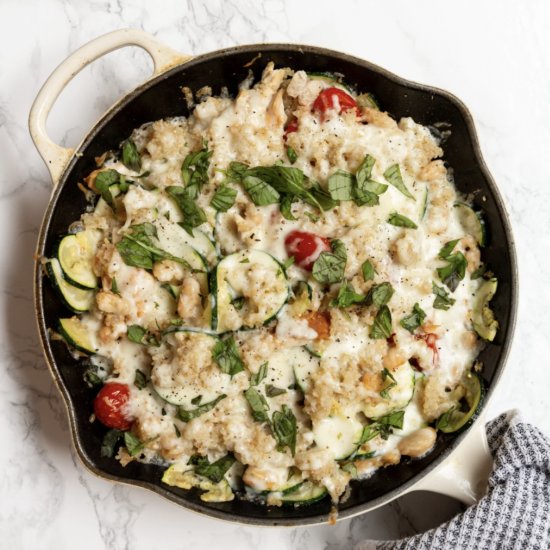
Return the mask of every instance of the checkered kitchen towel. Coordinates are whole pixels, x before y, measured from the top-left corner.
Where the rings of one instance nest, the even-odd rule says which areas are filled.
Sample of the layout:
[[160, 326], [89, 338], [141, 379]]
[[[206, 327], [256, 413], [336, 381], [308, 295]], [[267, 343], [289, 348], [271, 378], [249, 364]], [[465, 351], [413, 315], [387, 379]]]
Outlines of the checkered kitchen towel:
[[515, 410], [500, 416], [487, 424], [488, 441], [494, 460], [494, 467], [490, 477], [488, 494], [476, 505], [437, 528], [409, 538], [391, 541], [364, 541], [356, 546], [357, 550], [550, 550], [550, 441], [536, 427], [523, 422]]

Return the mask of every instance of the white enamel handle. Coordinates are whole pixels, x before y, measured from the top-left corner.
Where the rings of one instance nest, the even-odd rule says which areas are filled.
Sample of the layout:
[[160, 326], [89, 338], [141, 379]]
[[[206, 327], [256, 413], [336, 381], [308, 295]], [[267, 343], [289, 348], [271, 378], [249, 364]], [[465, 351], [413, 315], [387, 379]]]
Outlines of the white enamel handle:
[[407, 492], [420, 490], [438, 493], [450, 496], [459, 500], [468, 506], [476, 503], [486, 494], [488, 479], [493, 467], [493, 460], [488, 446], [485, 427], [485, 419], [483, 414], [470, 429], [465, 438], [443, 463], [436, 469], [408, 490]]
[[54, 142], [48, 135], [46, 128], [47, 119], [51, 109], [59, 95], [71, 79], [90, 63], [107, 54], [123, 47], [135, 45], [144, 49], [152, 57], [154, 68], [151, 78], [157, 76], [172, 67], [188, 60], [192, 56], [184, 55], [166, 46], [147, 33], [134, 29], [121, 29], [101, 36], [89, 42], [74, 52], [56, 68], [41, 88], [32, 106], [29, 116], [29, 125], [31, 136], [39, 153], [48, 167], [54, 187], [58, 182], [65, 167], [74, 153], [74, 149], [62, 147]]

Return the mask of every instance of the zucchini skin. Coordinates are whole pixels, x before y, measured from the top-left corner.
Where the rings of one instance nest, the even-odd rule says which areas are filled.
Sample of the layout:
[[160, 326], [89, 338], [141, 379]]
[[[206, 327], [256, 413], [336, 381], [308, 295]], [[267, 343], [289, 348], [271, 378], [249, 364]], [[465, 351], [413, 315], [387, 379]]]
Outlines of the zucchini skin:
[[[83, 292], [90, 292], [90, 303], [88, 307], [82, 309], [78, 308], [71, 304], [65, 296], [57, 280], [58, 277], [54, 270], [52, 266], [51, 261], [47, 261], [45, 265], [46, 274], [51, 282], [52, 286], [59, 297], [64, 306], [71, 311], [75, 313], [84, 313], [90, 310], [92, 306], [93, 302], [93, 297], [94, 293], [93, 290], [84, 290], [73, 285], [71, 285], [68, 281], [64, 281], [67, 285], [72, 286], [78, 291]], [[58, 268], [61, 270], [61, 267]]]

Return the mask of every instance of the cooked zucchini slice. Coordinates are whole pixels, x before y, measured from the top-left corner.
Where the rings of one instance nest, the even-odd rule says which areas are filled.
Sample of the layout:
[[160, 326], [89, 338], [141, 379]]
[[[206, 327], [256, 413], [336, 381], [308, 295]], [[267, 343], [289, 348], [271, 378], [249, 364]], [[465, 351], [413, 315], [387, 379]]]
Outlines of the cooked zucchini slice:
[[269, 385], [286, 390], [292, 387], [297, 380], [295, 377], [295, 369], [296, 365], [303, 364], [308, 360], [306, 351], [299, 346], [294, 348], [287, 348], [276, 352], [269, 357], [267, 373], [265, 378], [261, 383], [265, 385]]
[[367, 107], [373, 109], [380, 110], [380, 107], [374, 95], [370, 93], [361, 93], [356, 98], [357, 104], [361, 107]]
[[312, 351], [304, 345], [303, 347], [295, 349], [292, 359], [292, 364], [296, 382], [303, 393], [309, 392], [310, 385], [309, 378], [319, 367], [319, 355]]
[[189, 233], [178, 224], [170, 221], [164, 217], [160, 217], [153, 223], [157, 229], [158, 238], [163, 249], [178, 257], [184, 257], [177, 253], [177, 251], [189, 247], [196, 251], [205, 260], [204, 264], [206, 267], [215, 265], [218, 259], [215, 247], [213, 243], [206, 234], [198, 229], [193, 229], [193, 237]]
[[[170, 375], [173, 371], [170, 364], [170, 359], [168, 356], [166, 364], [157, 362], [153, 368], [153, 375], [151, 379], [151, 384], [158, 395], [165, 401], [174, 405], [181, 406], [185, 409], [193, 409], [202, 404], [212, 401], [227, 391], [231, 382], [231, 375], [220, 372], [218, 377], [210, 382], [208, 390], [191, 384], [183, 384]], [[185, 332], [193, 343], [193, 348], [201, 349], [206, 348], [211, 350], [218, 341], [217, 336], [207, 333], [174, 327], [170, 332]], [[155, 371], [160, 374], [155, 375]]]
[[484, 280], [477, 291], [474, 300], [474, 305], [472, 315], [472, 324], [475, 331], [480, 337], [488, 341], [493, 341], [499, 326], [498, 321], [494, 318], [494, 314], [489, 305], [490, 302], [497, 290], [498, 282], [496, 277], [488, 280]]
[[472, 235], [480, 247], [485, 246], [486, 236], [485, 224], [480, 214], [472, 209], [469, 205], [459, 202], [454, 205], [458, 215], [460, 222], [467, 234]]
[[307, 505], [315, 503], [325, 497], [328, 493], [325, 487], [317, 485], [310, 481], [306, 481], [300, 485], [297, 489], [287, 494], [283, 494], [282, 499], [283, 504], [291, 504], [296, 506], [301, 505]]
[[[388, 414], [392, 411], [405, 408], [411, 400], [414, 394], [415, 382], [415, 371], [407, 361], [391, 373], [395, 381], [388, 377], [385, 378], [383, 388], [379, 395], [369, 401], [364, 403], [362, 409], [363, 413], [369, 418], [373, 419]], [[382, 378], [382, 370], [380, 375]]]
[[196, 486], [205, 492], [199, 497], [206, 502], [226, 502], [234, 499], [234, 494], [227, 480], [223, 478], [219, 483], [215, 483], [194, 473], [190, 466], [177, 464], [173, 464], [163, 473], [162, 482], [170, 486], [174, 486], [183, 489], [188, 490]]
[[337, 75], [333, 73], [320, 71], [318, 72], [306, 72], [310, 80], [320, 80], [327, 83], [329, 86], [339, 88], [343, 90], [352, 95], [355, 95], [354, 91], [348, 85], [344, 83], [342, 79], [342, 75]]
[[45, 265], [46, 271], [51, 281], [53, 286], [59, 294], [64, 304], [70, 309], [75, 312], [85, 312], [92, 308], [95, 294], [93, 290], [86, 290], [76, 287], [65, 280], [59, 261], [55, 258], [47, 261]]
[[97, 230], [89, 229], [73, 234], [68, 234], [61, 238], [58, 247], [57, 256], [65, 277], [72, 285], [85, 289], [93, 289], [97, 287], [97, 278], [93, 271], [93, 259], [103, 232]]
[[439, 417], [435, 428], [445, 433], [453, 433], [462, 429], [474, 420], [482, 399], [484, 391], [483, 385], [480, 376], [473, 372], [469, 371], [464, 377], [461, 383], [464, 389], [465, 395], [459, 402]]
[[341, 414], [325, 418], [314, 424], [313, 429], [314, 438], [318, 447], [329, 450], [332, 453], [335, 460], [342, 460], [353, 454], [357, 448], [357, 443], [360, 439], [363, 428], [362, 423], [352, 414], [349, 415]]
[[254, 328], [259, 327], [271, 321], [288, 300], [289, 292], [288, 282], [284, 270], [279, 262], [269, 254], [258, 250], [244, 250], [225, 257], [218, 264], [211, 278], [212, 294], [215, 298], [215, 303], [212, 314], [212, 328], [219, 333], [247, 328]]
[[95, 332], [90, 330], [78, 317], [74, 317], [70, 318], [59, 319], [59, 331], [67, 343], [71, 346], [82, 352], [90, 354], [97, 353], [98, 347], [97, 338]]

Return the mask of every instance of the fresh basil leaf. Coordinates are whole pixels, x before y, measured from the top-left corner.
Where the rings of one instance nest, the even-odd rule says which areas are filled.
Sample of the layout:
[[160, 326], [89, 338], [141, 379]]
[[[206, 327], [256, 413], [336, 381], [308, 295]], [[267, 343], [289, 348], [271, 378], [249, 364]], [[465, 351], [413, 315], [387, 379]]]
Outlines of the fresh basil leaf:
[[130, 325], [127, 329], [127, 336], [129, 340], [135, 343], [139, 344], [143, 344], [144, 337], [147, 333], [146, 329], [138, 325]]
[[119, 430], [115, 429], [111, 429], [104, 435], [101, 446], [100, 453], [101, 457], [108, 458], [112, 458], [114, 454], [115, 449], [120, 440], [123, 436], [123, 432]]
[[459, 239], [448, 242], [440, 251], [439, 256], [440, 259], [447, 261], [447, 265], [437, 269], [438, 274], [442, 282], [452, 291], [456, 290], [460, 280], [463, 280], [465, 276], [467, 265], [467, 261], [464, 255], [460, 252], [452, 253]]
[[167, 193], [174, 198], [184, 217], [184, 221], [180, 225], [193, 237], [193, 228], [197, 227], [207, 221], [205, 212], [197, 205], [195, 201], [186, 190], [187, 189], [180, 186], [170, 186], [165, 189]]
[[415, 303], [411, 314], [405, 317], [400, 321], [400, 325], [407, 330], [412, 334], [416, 329], [422, 325], [426, 317], [426, 313], [421, 309], [418, 303]]
[[349, 201], [354, 199], [354, 194], [355, 178], [352, 174], [339, 169], [328, 178], [328, 190], [332, 199], [337, 200]]
[[153, 257], [151, 253], [135, 242], [124, 236], [116, 245], [116, 247], [126, 265], [151, 270], [153, 267]]
[[384, 282], [379, 284], [374, 285], [369, 291], [366, 297], [367, 305], [373, 305], [378, 308], [387, 304], [393, 295], [394, 294], [394, 290], [392, 286], [389, 282]]
[[226, 394], [222, 394], [215, 399], [209, 402], [203, 404], [194, 409], [190, 410], [186, 410], [179, 406], [177, 407], [176, 414], [177, 418], [186, 423], [192, 420], [213, 409], [220, 401], [226, 397]]
[[366, 205], [373, 206], [379, 203], [378, 195], [384, 194], [388, 187], [386, 184], [379, 183], [371, 179], [372, 169], [375, 163], [375, 159], [371, 156], [367, 154], [361, 165], [360, 165], [356, 174], [357, 188], [355, 192], [356, 196], [356, 201], [360, 205]]
[[268, 362], [264, 362], [259, 368], [258, 372], [252, 375], [250, 379], [250, 385], [255, 386], [259, 385], [262, 380], [267, 376], [268, 366]]
[[238, 162], [234, 161], [229, 164], [229, 166], [226, 171], [226, 175], [229, 181], [237, 183], [241, 183], [245, 175], [247, 170], [249, 169], [248, 165]]
[[258, 422], [265, 422], [269, 421], [269, 418], [267, 412], [269, 410], [269, 406], [267, 402], [261, 393], [255, 388], [251, 386], [243, 393], [249, 405], [251, 410], [251, 414], [254, 420]]
[[350, 305], [361, 303], [365, 301], [366, 296], [359, 294], [355, 292], [352, 285], [348, 281], [344, 281], [339, 290], [337, 297], [331, 301], [330, 305], [333, 307], [346, 308], [352, 306]]
[[397, 429], [402, 429], [403, 427], [405, 411], [401, 410], [402, 411], [396, 411], [388, 414], [377, 419], [377, 423], [381, 425], [390, 426]]
[[111, 208], [114, 212], [115, 208], [114, 199], [110, 190], [110, 186], [119, 182], [120, 175], [115, 169], [109, 169], [98, 173], [94, 181], [94, 186], [104, 200]]
[[392, 322], [391, 313], [388, 307], [384, 304], [379, 310], [370, 329], [369, 336], [374, 339], [386, 339], [390, 337], [392, 333]]
[[358, 169], [356, 175], [357, 181], [360, 186], [371, 178], [372, 170], [376, 161], [371, 155], [367, 154]]
[[255, 205], [262, 206], [279, 203], [280, 197], [279, 193], [270, 185], [258, 177], [248, 175], [243, 178], [242, 183], [245, 190], [248, 194]]
[[240, 311], [244, 305], [246, 299], [242, 296], [239, 297], [233, 298], [230, 303], [236, 310]]
[[486, 267], [482, 262], [479, 267], [474, 271], [472, 272], [470, 276], [471, 280], [475, 280], [480, 278], [484, 275], [486, 270]]
[[140, 172], [142, 163], [140, 155], [135, 144], [132, 140], [128, 139], [122, 145], [122, 162], [126, 168], [135, 172]]
[[417, 229], [417, 224], [407, 217], [396, 212], [391, 213], [387, 220], [387, 222], [395, 226], [409, 228], [413, 229]]
[[233, 205], [235, 201], [238, 192], [234, 189], [223, 185], [218, 188], [215, 193], [211, 200], [210, 205], [216, 210], [221, 212], [225, 212], [230, 209]]
[[133, 457], [138, 455], [142, 452], [144, 447], [144, 443], [131, 432], [127, 430], [124, 434], [124, 442], [127, 450], [129, 454]]
[[310, 212], [305, 211], [304, 214], [306, 216], [314, 223], [316, 223], [320, 218], [321, 217]]
[[432, 290], [436, 297], [432, 306], [436, 309], [447, 310], [455, 303], [455, 299], [451, 298], [449, 293], [442, 287], [437, 286], [435, 283], [432, 283]]
[[146, 374], [142, 371], [138, 369], [137, 368], [135, 373], [134, 380], [134, 386], [141, 390], [147, 386], [148, 380]]
[[291, 164], [294, 164], [296, 161], [298, 157], [298, 156], [296, 152], [291, 146], [287, 147], [287, 156]]
[[272, 416], [271, 427], [276, 440], [278, 444], [277, 449], [282, 452], [286, 446], [290, 449], [292, 456], [295, 454], [296, 442], [296, 436], [297, 430], [296, 419], [291, 409], [284, 405], [283, 404], [281, 411], [275, 411]]
[[283, 217], [288, 220], [293, 221], [297, 219], [292, 213], [291, 207], [292, 203], [296, 201], [295, 197], [288, 195], [284, 195], [281, 200], [280, 207], [280, 211]]
[[369, 260], [366, 260], [362, 265], [362, 274], [365, 282], [372, 280], [373, 280], [376, 272], [372, 264]]
[[267, 397], [275, 397], [282, 394], [286, 393], [286, 389], [279, 388], [271, 384], [268, 384], [265, 386], [265, 390]]
[[347, 258], [346, 248], [340, 240], [335, 240], [331, 242], [332, 252], [322, 252], [313, 264], [312, 275], [314, 279], [321, 283], [329, 284], [338, 282], [342, 280], [344, 276], [345, 269]]
[[354, 189], [354, 199], [355, 203], [359, 206], [367, 206], [371, 207], [375, 206], [379, 204], [379, 199], [378, 195], [372, 192], [358, 188]]
[[295, 263], [295, 257], [293, 256], [291, 256], [285, 260], [282, 265], [283, 268], [286, 273], [287, 269]]
[[244, 370], [244, 364], [240, 356], [239, 351], [233, 336], [217, 342], [214, 347], [212, 353], [213, 360], [217, 363], [221, 371], [232, 376]]
[[452, 407], [441, 415], [437, 420], [435, 426], [436, 430], [443, 430], [448, 429], [451, 424], [452, 420], [453, 414], [456, 410], [456, 406], [452, 406]]
[[181, 437], [181, 433], [177, 425], [175, 424], [173, 424], [174, 430], [177, 437], [179, 438]]
[[381, 372], [382, 381], [385, 382], [388, 378], [390, 381], [380, 392], [380, 396], [385, 399], [389, 399], [389, 391], [398, 384], [395, 378], [392, 374], [387, 368], [383, 368]]
[[404, 195], [411, 199], [416, 200], [407, 188], [403, 181], [402, 175], [398, 164], [394, 164], [387, 169], [384, 173], [384, 177], [389, 183], [395, 187]]
[[438, 256], [441, 259], [446, 260], [450, 256], [459, 240], [460, 239], [458, 239], [447, 242], [440, 250]]
[[206, 146], [197, 152], [190, 153], [184, 160], [181, 167], [181, 176], [183, 184], [188, 190], [188, 196], [195, 200], [203, 186], [208, 183], [208, 171], [212, 154]]
[[228, 454], [209, 465], [207, 460], [199, 464], [195, 467], [195, 472], [200, 475], [209, 479], [215, 483], [221, 482], [227, 472], [235, 462], [236, 460], [232, 454]]
[[367, 442], [371, 440], [379, 434], [379, 425], [375, 423], [371, 423], [363, 427], [363, 429], [360, 437], [356, 444], [360, 446]]
[[318, 182], [313, 182], [313, 183], [309, 190], [312, 195], [319, 204], [323, 211], [327, 211], [333, 208], [338, 205], [338, 201], [332, 199], [331, 195], [320, 186]]
[[207, 457], [199, 455], [200, 454], [193, 454], [189, 459], [187, 463], [189, 465], [197, 466], [206, 465], [210, 464], [210, 463]]

